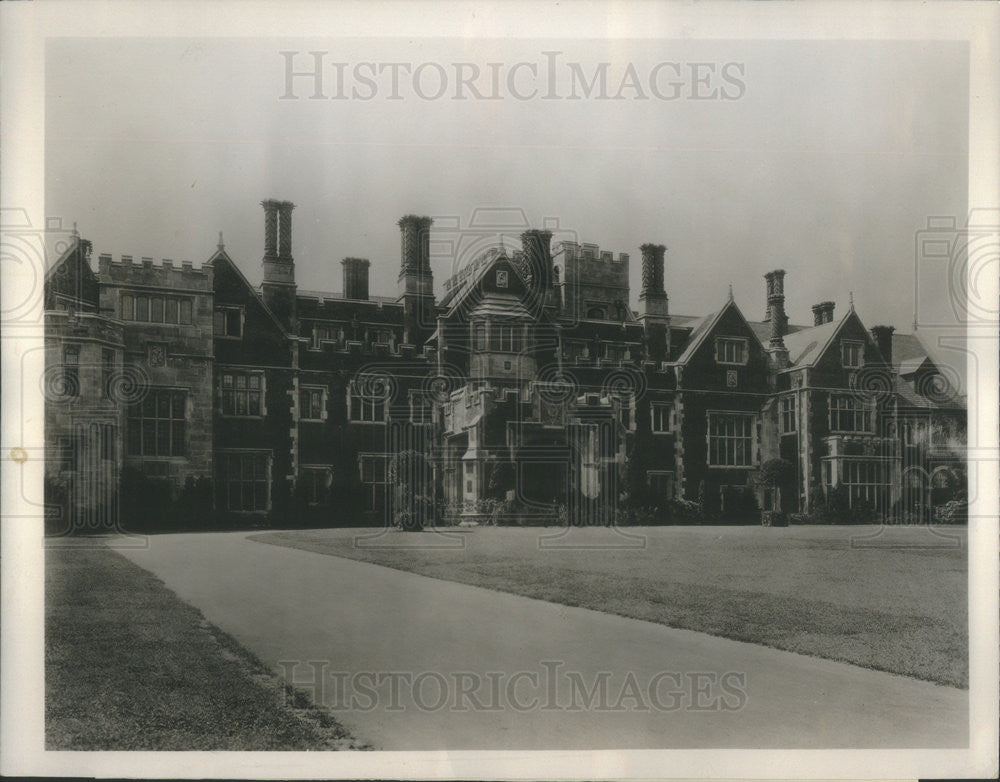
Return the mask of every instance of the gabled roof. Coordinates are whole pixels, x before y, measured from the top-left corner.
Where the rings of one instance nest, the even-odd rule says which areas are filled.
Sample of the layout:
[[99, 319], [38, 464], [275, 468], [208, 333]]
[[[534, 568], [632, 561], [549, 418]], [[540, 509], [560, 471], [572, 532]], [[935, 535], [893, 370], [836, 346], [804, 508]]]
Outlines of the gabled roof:
[[100, 293], [98, 276], [90, 266], [89, 255], [91, 247], [90, 242], [74, 234], [69, 246], [45, 272], [43, 292], [43, 306], [47, 309], [55, 308], [57, 299], [73, 301], [76, 307], [81, 308], [85, 311], [100, 311]]
[[784, 343], [789, 353], [790, 364], [796, 366], [811, 366], [821, 357], [832, 340], [852, 311], [849, 310], [839, 321], [832, 321], [820, 325], [807, 328], [803, 328], [784, 337]]
[[[467, 294], [486, 273], [492, 264], [501, 259], [510, 260], [504, 247], [491, 247], [472, 260], [467, 266], [454, 276], [459, 276], [465, 272], [465, 276], [446, 291], [439, 302], [439, 306], [454, 309]], [[517, 270], [517, 266], [510, 264]]]
[[508, 318], [531, 318], [531, 314], [524, 306], [520, 298], [512, 294], [504, 294], [492, 292], [484, 296], [469, 313], [469, 317]]
[[243, 273], [231, 258], [221, 244], [217, 250], [205, 264], [214, 267], [216, 261], [225, 261], [232, 269], [236, 274], [238, 279], [245, 285], [248, 290], [281, 333], [286, 334], [286, 329], [270, 309], [265, 303], [258, 289], [254, 288]]
[[755, 338], [760, 346], [762, 346], [759, 339], [731, 297], [722, 308], [715, 313], [704, 317], [693, 329], [686, 347], [677, 359], [677, 363], [684, 364], [693, 356], [724, 315], [730, 308], [734, 309], [747, 328]]
[[[748, 321], [748, 324], [761, 342], [763, 344], [769, 341], [771, 333], [771, 326], [770, 321]], [[798, 325], [786, 324], [785, 331], [785, 336], [802, 330], [808, 327]]]
[[479, 283], [496, 264], [504, 261], [509, 264], [513, 272], [523, 285], [527, 286], [519, 268], [507, 254], [505, 248], [497, 248], [493, 247], [486, 251], [470, 263], [470, 271], [466, 277], [447, 292], [439, 303], [439, 306], [448, 308], [447, 316], [453, 315], [475, 289]]
[[914, 375], [928, 364], [933, 368], [934, 364], [927, 355], [923, 355], [917, 357], [909, 358], [899, 362], [893, 361], [900, 376], [906, 377]]
[[951, 397], [931, 399], [924, 396], [919, 392], [915, 383], [911, 379], [900, 377], [896, 387], [902, 406], [914, 408], [962, 410], [966, 408], [966, 399], [956, 391]]

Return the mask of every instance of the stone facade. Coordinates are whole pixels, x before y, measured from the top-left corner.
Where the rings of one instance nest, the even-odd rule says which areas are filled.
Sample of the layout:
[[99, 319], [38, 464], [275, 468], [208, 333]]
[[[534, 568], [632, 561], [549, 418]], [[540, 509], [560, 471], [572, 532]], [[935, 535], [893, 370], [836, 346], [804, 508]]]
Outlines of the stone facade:
[[[852, 307], [838, 319], [830, 302], [817, 305], [814, 325], [788, 324], [783, 270], [765, 275], [763, 321], [748, 321], [729, 295], [717, 311], [699, 318], [672, 314], [664, 284], [665, 245], [643, 243], [639, 311], [629, 305], [629, 255], [571, 241], [551, 246], [548, 231], [525, 231], [519, 252], [492, 247], [445, 282], [437, 300], [427, 250], [434, 226], [428, 217], [401, 218], [398, 293], [389, 297], [369, 294], [367, 258], [344, 258], [342, 294], [301, 290], [295, 283], [290, 202], [265, 200], [262, 281], [258, 287], [245, 278], [221, 243], [203, 266], [102, 255], [95, 274], [87, 241], [79, 240], [50, 272], [46, 282], [48, 403], [46, 410], [47, 475], [71, 497], [71, 514], [114, 516], [119, 475], [126, 467], [160, 480], [175, 498], [189, 479], [211, 479], [213, 511], [217, 518], [382, 524], [410, 513], [480, 517], [495, 498], [525, 518], [550, 519], [560, 513], [580, 523], [613, 523], [625, 507], [666, 508], [677, 499], [698, 503], [700, 512], [745, 521], [750, 504], [802, 513], [840, 486], [851, 506], [866, 504], [882, 515], [927, 513], [943, 480], [960, 474], [965, 408], [917, 337], [864, 327]], [[763, 489], [752, 480], [762, 465], [777, 458], [790, 465], [782, 485]]]

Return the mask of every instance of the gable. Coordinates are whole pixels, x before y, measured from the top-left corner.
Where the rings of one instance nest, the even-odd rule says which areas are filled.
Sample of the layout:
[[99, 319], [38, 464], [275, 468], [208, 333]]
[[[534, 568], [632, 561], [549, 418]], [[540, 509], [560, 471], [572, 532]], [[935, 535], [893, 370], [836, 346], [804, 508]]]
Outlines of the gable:
[[76, 238], [74, 242], [47, 272], [44, 285], [44, 308], [49, 309], [57, 309], [62, 303], [72, 302], [73, 306], [88, 310], [97, 311], [99, 304], [99, 287], [97, 279], [89, 263], [90, 242]]
[[827, 342], [814, 358], [813, 367], [819, 372], [814, 382], [834, 386], [850, 386], [850, 375], [858, 369], [844, 366], [842, 349], [845, 343], [857, 344], [861, 352], [862, 366], [882, 364], [883, 360], [873, 339], [853, 308], [844, 317], [832, 332]]
[[488, 304], [495, 310], [502, 311], [505, 307], [509, 309], [508, 316], [519, 317], [532, 317], [525, 305], [530, 291], [516, 266], [505, 254], [501, 253], [480, 266], [464, 285], [462, 291], [453, 299], [448, 317], [458, 316], [461, 320], [467, 320]]
[[216, 311], [227, 306], [240, 308], [243, 318], [243, 337], [239, 339], [219, 339], [220, 335], [216, 334], [216, 355], [220, 362], [235, 362], [249, 360], [267, 361], [273, 363], [287, 363], [290, 355], [286, 335], [280, 324], [247, 280], [224, 251], [220, 251], [209, 262], [214, 269], [213, 284]]
[[708, 316], [696, 325], [690, 335], [687, 346], [677, 359], [678, 363], [686, 364], [694, 360], [704, 361], [707, 353], [714, 363], [716, 338], [729, 336], [746, 340], [748, 351], [763, 351], [763, 345], [734, 302], [731, 298], [724, 307], [713, 316]]
[[[695, 388], [720, 392], [763, 393], [768, 392], [768, 362], [764, 347], [734, 302], [730, 300], [715, 316], [708, 318], [696, 328], [688, 345], [678, 362], [683, 364], [683, 384], [685, 388]], [[737, 344], [739, 353], [735, 356], [727, 351], [733, 349], [732, 341]]]

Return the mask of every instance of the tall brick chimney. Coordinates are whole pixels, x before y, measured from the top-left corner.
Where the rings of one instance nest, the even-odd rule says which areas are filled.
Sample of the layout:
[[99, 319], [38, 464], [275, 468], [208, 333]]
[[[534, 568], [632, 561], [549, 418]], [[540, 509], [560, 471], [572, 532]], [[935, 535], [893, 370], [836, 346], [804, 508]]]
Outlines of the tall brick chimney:
[[283, 201], [278, 204], [279, 229], [278, 230], [278, 259], [292, 264], [292, 211], [296, 206], [288, 201]]
[[766, 283], [767, 319], [770, 325], [770, 332], [769, 341], [766, 349], [770, 366], [776, 369], [785, 369], [789, 363], [789, 352], [783, 340], [787, 326], [787, 319], [784, 306], [785, 297], [783, 288], [785, 271], [781, 269], [776, 269], [764, 275]]
[[360, 300], [369, 300], [369, 271], [370, 263], [368, 259], [348, 257], [342, 260], [343, 274], [343, 294], [345, 299]]
[[263, 301], [287, 330], [294, 333], [297, 327], [295, 271], [292, 250], [291, 212], [295, 208], [292, 202], [269, 199], [261, 202], [265, 215], [265, 241], [263, 261], [263, 280], [261, 288]]
[[814, 327], [825, 323], [832, 322], [835, 305], [834, 301], [824, 301], [812, 306], [812, 311], [814, 315]]
[[398, 221], [401, 238], [401, 260], [399, 278], [400, 301], [404, 304], [404, 343], [420, 346], [435, 328], [436, 320], [432, 273], [430, 265], [430, 230], [433, 220], [427, 216], [406, 215]]
[[531, 299], [533, 304], [539, 308], [546, 306], [555, 306], [553, 261], [551, 253], [551, 231], [534, 229], [530, 229], [521, 234], [522, 246], [524, 257], [531, 275]]
[[261, 205], [264, 209], [265, 215], [264, 229], [265, 227], [264, 258], [265, 261], [277, 259], [278, 206], [280, 201], [270, 200], [261, 201]]
[[407, 274], [432, 275], [429, 259], [429, 244], [430, 230], [433, 220], [429, 217], [424, 217], [413, 215], [406, 215], [398, 221], [401, 234], [401, 259], [400, 278]]
[[787, 318], [785, 313], [783, 283], [785, 271], [781, 269], [777, 269], [765, 274], [767, 297], [767, 319], [770, 324], [770, 333], [769, 346], [774, 347], [784, 347], [783, 339], [787, 323]]
[[664, 286], [664, 260], [666, 248], [663, 244], [645, 243], [640, 248], [642, 255], [642, 283], [639, 299], [643, 304], [643, 314], [648, 317], [666, 317], [668, 313], [668, 299]]
[[870, 331], [877, 346], [886, 364], [892, 366], [892, 336], [895, 330], [893, 326], [882, 325], [878, 325], [871, 328]]
[[640, 317], [644, 327], [643, 342], [643, 358], [654, 361], [667, 361], [670, 356], [670, 336], [668, 299], [664, 285], [664, 259], [666, 248], [663, 244], [647, 243], [640, 247], [642, 255], [642, 268], [641, 289], [639, 297], [642, 311]]

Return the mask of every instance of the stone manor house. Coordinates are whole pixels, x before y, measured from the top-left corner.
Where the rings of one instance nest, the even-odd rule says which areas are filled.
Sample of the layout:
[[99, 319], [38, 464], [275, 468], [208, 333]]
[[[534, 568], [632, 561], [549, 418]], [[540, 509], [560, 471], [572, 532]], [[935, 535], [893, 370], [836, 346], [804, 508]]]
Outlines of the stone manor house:
[[[343, 258], [341, 293], [298, 289], [292, 243], [292, 202], [265, 200], [262, 282], [247, 280], [221, 243], [202, 265], [100, 254], [94, 270], [91, 243], [78, 236], [46, 276], [46, 484], [62, 486], [62, 511], [80, 524], [116, 520], [124, 481], [141, 476], [150, 503], [175, 500], [195, 481], [210, 487], [206, 502], [215, 518], [270, 517], [276, 523], [307, 513], [315, 522], [385, 524], [399, 504], [398, 487], [430, 497], [437, 514], [476, 516], [488, 496], [508, 497], [541, 519], [561, 505], [573, 521], [609, 522], [624, 501], [666, 506], [676, 500], [697, 501], [719, 514], [747, 507], [748, 494], [765, 506], [803, 513], [838, 486], [852, 508], [862, 504], [884, 517], [924, 522], [942, 490], [964, 480], [965, 404], [918, 336], [862, 323], [852, 305], [838, 313], [832, 300], [813, 305], [814, 323], [792, 325], [785, 314], [784, 270], [768, 271], [757, 321], [723, 294], [716, 311], [696, 316], [672, 314], [664, 284], [665, 246], [643, 243], [638, 310], [631, 309], [628, 257], [527, 227], [516, 251], [496, 242], [435, 290], [430, 263], [431, 219], [409, 215], [399, 220], [401, 245], [397, 294], [383, 297], [369, 292], [369, 259]], [[780, 457], [792, 467], [779, 485], [763, 490], [752, 479], [762, 465]], [[415, 451], [427, 459], [417, 475], [402, 475], [393, 457]]]

